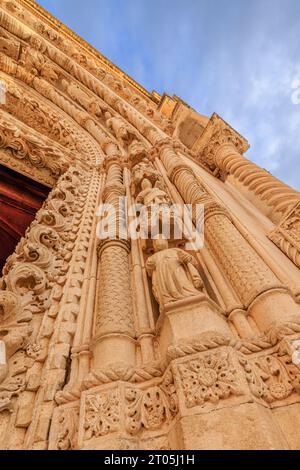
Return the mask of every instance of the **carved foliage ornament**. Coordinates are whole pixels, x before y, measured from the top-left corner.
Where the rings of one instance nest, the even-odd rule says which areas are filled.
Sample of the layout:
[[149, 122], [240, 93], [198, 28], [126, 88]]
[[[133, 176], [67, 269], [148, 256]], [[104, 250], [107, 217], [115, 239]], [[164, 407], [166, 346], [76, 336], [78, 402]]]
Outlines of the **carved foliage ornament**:
[[[173, 127], [169, 119], [167, 119], [157, 110], [155, 105], [151, 99], [147, 99], [140, 94], [134, 93], [132, 88], [123, 79], [119, 78], [116, 74], [112, 74], [90, 55], [81, 53], [73, 42], [60, 34], [54, 29], [43, 23], [34, 16], [28, 11], [26, 11], [26, 24], [38, 33], [38, 35], [23, 31], [24, 27], [19, 24], [20, 34], [35, 50], [45, 55], [54, 60], [68, 72], [80, 80], [84, 84], [91, 81], [91, 77], [88, 77], [87, 70], [104, 83], [107, 91], [112, 90], [115, 94], [120, 96], [130, 103], [144, 115], [158, 125], [170, 136], [173, 132]], [[9, 2], [5, 4], [8, 10], [21, 19], [24, 17], [23, 8], [16, 4], [16, 8], [12, 10]], [[143, 94], [144, 90], [136, 84], [134, 86], [139, 88]], [[64, 54], [60, 53], [58, 47]], [[55, 49], [51, 44], [56, 45]], [[67, 61], [64, 53], [68, 57]]]
[[244, 368], [249, 385], [252, 392], [255, 397], [262, 400], [267, 403], [271, 404], [277, 401], [284, 400], [291, 396], [293, 393], [300, 394], [300, 367], [294, 363], [291, 351], [286, 350], [281, 351], [280, 348], [278, 353], [264, 355], [252, 359], [241, 356], [240, 361]]
[[133, 387], [126, 387], [125, 391], [126, 415], [126, 429], [131, 434], [136, 434], [143, 429], [150, 430], [160, 429], [165, 424], [169, 424], [178, 411], [177, 398], [172, 373], [168, 370], [161, 384], [156, 386], [151, 387], [144, 390]]
[[87, 440], [93, 437], [98, 437], [115, 431], [119, 428], [120, 414], [120, 399], [118, 390], [116, 388], [115, 390], [98, 394], [91, 394], [86, 397], [85, 425], [84, 423], [85, 431], [85, 439]]
[[[1, 282], [0, 299], [0, 339], [2, 346], [3, 364], [0, 371], [0, 409], [12, 409], [12, 399], [27, 387], [31, 390], [37, 390], [38, 386], [36, 375], [33, 369], [35, 361], [45, 361], [47, 348], [44, 352], [45, 341], [52, 333], [52, 319], [45, 313], [61, 296], [60, 290], [65, 281], [68, 265], [66, 261], [70, 259], [66, 242], [71, 250], [73, 245], [63, 240], [55, 229], [56, 224], [59, 220], [59, 230], [67, 223], [62, 221], [68, 219], [68, 211], [63, 210], [65, 206], [71, 207], [78, 192], [75, 185], [77, 170], [72, 169], [60, 180], [56, 191], [52, 191], [45, 205], [39, 212], [37, 218], [28, 229], [25, 236], [19, 243], [15, 252], [7, 261]], [[61, 197], [58, 204], [55, 203], [57, 197]], [[48, 216], [51, 209], [53, 217]], [[25, 377], [25, 373], [30, 370], [29, 375]], [[74, 227], [78, 230], [74, 219]], [[38, 223], [39, 219], [45, 223]], [[44, 321], [40, 323], [44, 314]]]
[[78, 423], [79, 417], [79, 411], [78, 407], [71, 407], [63, 409], [59, 414], [58, 419], [59, 432], [58, 433], [56, 445], [57, 450], [72, 450], [76, 448], [77, 434]]

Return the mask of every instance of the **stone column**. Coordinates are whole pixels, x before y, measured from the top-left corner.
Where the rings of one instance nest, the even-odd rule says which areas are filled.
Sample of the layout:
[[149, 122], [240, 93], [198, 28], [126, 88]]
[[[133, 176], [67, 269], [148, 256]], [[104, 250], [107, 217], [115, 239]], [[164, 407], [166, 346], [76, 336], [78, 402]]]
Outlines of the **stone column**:
[[[93, 370], [104, 368], [110, 364], [120, 362], [135, 365], [135, 331], [133, 317], [129, 264], [128, 255], [130, 251], [130, 245], [128, 241], [121, 238], [118, 229], [116, 237], [100, 241], [98, 252], [99, 262], [99, 273], [97, 285], [98, 296], [96, 304], [96, 315], [94, 328], [93, 349]], [[118, 227], [119, 221], [126, 216], [119, 207], [119, 198], [125, 196], [125, 188], [123, 184], [123, 170], [120, 157], [112, 155], [106, 159], [105, 165], [107, 172], [107, 178], [102, 201], [115, 207], [116, 221]]]
[[272, 327], [290, 321], [300, 321], [300, 310], [287, 289], [283, 287], [275, 275], [243, 237], [232, 222], [226, 209], [219, 205], [205, 190], [199, 182], [193, 172], [176, 153], [170, 144], [161, 144], [160, 156], [171, 180], [175, 185], [186, 203], [193, 204], [205, 204], [205, 234], [206, 240], [224, 272], [230, 281], [239, 297], [262, 332], [266, 332]]
[[[132, 272], [133, 285], [133, 292], [135, 300], [135, 307], [137, 322], [137, 326], [136, 331], [141, 350], [142, 362], [145, 363], [149, 363], [155, 359], [153, 340], [154, 336], [154, 327], [152, 315], [148, 310], [146, 294], [146, 287], [144, 283], [140, 252], [139, 241], [132, 239], [131, 244]], [[124, 184], [126, 188], [126, 194], [129, 208], [134, 203], [130, 191], [130, 172], [128, 168], [124, 168]], [[128, 222], [130, 223], [132, 219], [130, 216]]]
[[300, 200], [299, 192], [291, 188], [263, 169], [246, 159], [242, 154], [248, 147], [248, 143], [217, 115], [213, 115], [206, 132], [210, 134], [208, 143], [202, 153], [202, 160], [213, 170], [218, 170], [233, 177], [239, 187], [244, 187], [247, 192], [246, 197], [276, 224], [284, 214]]

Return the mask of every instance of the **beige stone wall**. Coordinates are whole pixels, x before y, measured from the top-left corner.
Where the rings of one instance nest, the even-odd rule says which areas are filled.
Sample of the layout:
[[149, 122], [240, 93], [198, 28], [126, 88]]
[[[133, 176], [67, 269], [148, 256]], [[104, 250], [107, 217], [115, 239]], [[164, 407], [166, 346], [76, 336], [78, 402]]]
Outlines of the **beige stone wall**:
[[[7, 85], [6, 101], [0, 108], [0, 163], [53, 188], [48, 198], [5, 266], [0, 288], [0, 449], [299, 449], [300, 370], [296, 348], [300, 340], [300, 235], [299, 194], [246, 159], [247, 141], [215, 114], [210, 119], [197, 114], [179, 99], [148, 92], [30, 0], [2, 1], [0, 10], [0, 79]], [[205, 214], [205, 244], [203, 249], [184, 250], [181, 240], [158, 241], [124, 240], [119, 232], [113, 239], [99, 240], [96, 235], [98, 206], [109, 202], [116, 208], [116, 221], [123, 222], [125, 215], [118, 207], [119, 197], [125, 197], [132, 203], [170, 207], [172, 203], [204, 204]]]

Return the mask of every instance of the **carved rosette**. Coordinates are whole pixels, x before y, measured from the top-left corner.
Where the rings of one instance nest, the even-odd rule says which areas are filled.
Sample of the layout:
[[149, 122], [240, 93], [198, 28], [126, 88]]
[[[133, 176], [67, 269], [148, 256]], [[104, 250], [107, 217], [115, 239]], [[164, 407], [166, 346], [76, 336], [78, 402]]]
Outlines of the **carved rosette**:
[[178, 389], [180, 409], [183, 415], [192, 412], [193, 408], [198, 407], [198, 412], [215, 409], [219, 407], [230, 406], [235, 402], [240, 403], [247, 400], [249, 396], [248, 389], [235, 353], [231, 348], [225, 346], [213, 350], [188, 356], [174, 361], [174, 371], [175, 377], [180, 385]]
[[[75, 331], [76, 316], [72, 318], [70, 311], [69, 318], [56, 321], [63, 293], [63, 288], [66, 283], [72, 255], [80, 225], [88, 180], [79, 189], [78, 182], [79, 172], [72, 167], [60, 180], [37, 215], [36, 219], [27, 230], [26, 235], [19, 243], [15, 252], [7, 261], [2, 280], [0, 297], [3, 310], [3, 318], [0, 327], [1, 340], [5, 343], [8, 366], [1, 379], [1, 400], [2, 410], [10, 409], [13, 413], [17, 429], [28, 429], [28, 436], [32, 435], [31, 440], [45, 440], [40, 432], [34, 436], [35, 430], [40, 428], [43, 421], [51, 419], [51, 415], [46, 417], [44, 413], [33, 419], [35, 396], [38, 390], [46, 402], [53, 400], [56, 391], [63, 385], [66, 372], [66, 362], [69, 354], [70, 344]], [[14, 447], [13, 439], [18, 436], [14, 434], [4, 438], [12, 440], [5, 445]], [[55, 323], [58, 335], [55, 341], [55, 349], [52, 339]], [[43, 366], [47, 360], [47, 375]], [[72, 296], [72, 286], [67, 294]]]

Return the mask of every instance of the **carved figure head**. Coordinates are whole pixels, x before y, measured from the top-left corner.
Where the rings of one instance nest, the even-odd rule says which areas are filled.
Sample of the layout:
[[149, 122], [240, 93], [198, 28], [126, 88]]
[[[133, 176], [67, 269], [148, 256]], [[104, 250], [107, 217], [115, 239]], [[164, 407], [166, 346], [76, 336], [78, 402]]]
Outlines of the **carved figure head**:
[[161, 251], [168, 249], [168, 240], [165, 239], [161, 237], [160, 238], [153, 240], [153, 245], [154, 251], [155, 253]]
[[142, 190], [151, 189], [152, 189], [152, 185], [150, 180], [146, 178], [145, 177], [142, 181], [141, 185], [142, 189]]

